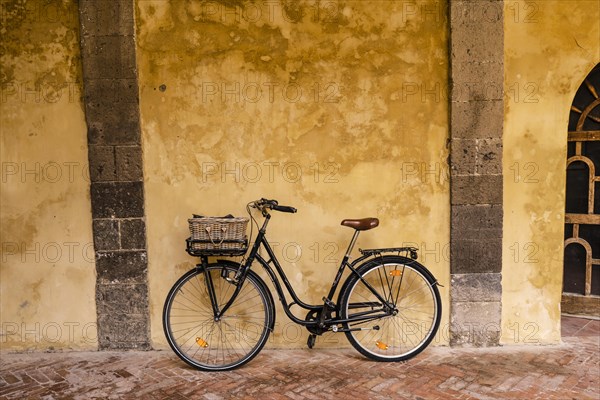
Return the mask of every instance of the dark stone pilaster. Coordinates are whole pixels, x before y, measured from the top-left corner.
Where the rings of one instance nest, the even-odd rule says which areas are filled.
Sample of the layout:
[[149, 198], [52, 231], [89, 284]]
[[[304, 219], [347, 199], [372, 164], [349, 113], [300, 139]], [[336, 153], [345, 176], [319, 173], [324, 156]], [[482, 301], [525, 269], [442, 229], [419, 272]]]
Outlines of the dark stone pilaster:
[[503, 196], [502, 145], [504, 110], [503, 97], [504, 75], [503, 20], [503, 0], [456, 1], [450, 0], [450, 71], [451, 93], [450, 111], [451, 167], [451, 320], [450, 338], [451, 345], [491, 346], [499, 344], [501, 317], [501, 295]]
[[96, 300], [98, 319], [98, 336], [100, 349], [150, 349], [147, 273], [147, 260], [140, 119], [135, 50], [133, 0], [79, 0], [81, 50], [83, 65], [84, 99], [88, 136], [93, 229], [97, 275]]

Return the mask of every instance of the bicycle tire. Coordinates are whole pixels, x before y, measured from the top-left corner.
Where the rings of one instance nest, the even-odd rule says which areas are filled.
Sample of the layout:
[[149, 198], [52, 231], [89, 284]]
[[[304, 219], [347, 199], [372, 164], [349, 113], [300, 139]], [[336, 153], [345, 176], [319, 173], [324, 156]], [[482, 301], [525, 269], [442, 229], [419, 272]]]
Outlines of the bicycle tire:
[[395, 314], [362, 322], [348, 322], [343, 324], [347, 338], [354, 348], [367, 357], [377, 361], [395, 362], [408, 360], [423, 351], [433, 339], [439, 327], [442, 309], [439, 291], [434, 277], [425, 267], [414, 260], [399, 256], [385, 256], [367, 261], [356, 269], [361, 278], [354, 274], [349, 275], [340, 293], [340, 310], [342, 319], [351, 318], [359, 313], [377, 312], [381, 315], [385, 307], [365, 284], [363, 280], [367, 282], [381, 294], [384, 299], [395, 307]]
[[218, 262], [205, 267], [199, 267], [189, 271], [180, 278], [171, 289], [166, 299], [163, 310], [163, 326], [165, 335], [171, 348], [183, 361], [197, 369], [205, 371], [224, 371], [239, 367], [253, 359], [264, 346], [274, 326], [275, 315], [273, 299], [263, 280], [254, 271], [249, 271], [239, 295], [229, 309], [219, 320], [215, 320], [211, 302], [206, 285], [207, 272], [211, 278], [218, 304], [220, 308], [231, 298], [236, 286], [224, 278], [233, 277], [238, 268], [238, 264]]

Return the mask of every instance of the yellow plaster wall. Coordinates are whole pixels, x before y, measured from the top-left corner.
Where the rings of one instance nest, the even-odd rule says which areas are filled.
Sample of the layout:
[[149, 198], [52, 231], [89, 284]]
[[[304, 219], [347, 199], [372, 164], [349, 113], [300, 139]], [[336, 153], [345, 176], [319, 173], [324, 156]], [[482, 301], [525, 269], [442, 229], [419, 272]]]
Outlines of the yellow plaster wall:
[[0, 101], [1, 159], [1, 224], [0, 303], [0, 346], [1, 350], [50, 349], [91, 349], [96, 347], [95, 274], [91, 227], [86, 129], [80, 94], [81, 79], [78, 38], [77, 3], [64, 1], [1, 1], [1, 97]]
[[[268, 235], [292, 282], [305, 301], [318, 303], [325, 294], [353, 231], [339, 225], [343, 218], [375, 216], [381, 219], [380, 227], [361, 236], [358, 247], [416, 244], [427, 252], [421, 259], [440, 281], [447, 312], [449, 279], [449, 191], [447, 161], [447, 35], [446, 4], [435, 1], [264, 1], [137, 1], [136, 11], [147, 224], [152, 343], [156, 347], [166, 346], [161, 323], [162, 304], [170, 287], [196, 261], [184, 252], [184, 240], [188, 235], [187, 219], [192, 213], [245, 215], [245, 203], [264, 196], [298, 208], [298, 214], [275, 214]], [[291, 323], [278, 306], [277, 325], [269, 346], [305, 347], [307, 331]], [[348, 346], [344, 336], [319, 338], [324, 346]], [[447, 343], [447, 317], [444, 313], [439, 343]]]
[[576, 91], [593, 66], [600, 62], [600, 4], [597, 0], [546, 1], [505, 1], [505, 76], [504, 179], [504, 232], [503, 255], [502, 344], [556, 343], [560, 341], [560, 300], [562, 288], [565, 181], [567, 130], [570, 106]]

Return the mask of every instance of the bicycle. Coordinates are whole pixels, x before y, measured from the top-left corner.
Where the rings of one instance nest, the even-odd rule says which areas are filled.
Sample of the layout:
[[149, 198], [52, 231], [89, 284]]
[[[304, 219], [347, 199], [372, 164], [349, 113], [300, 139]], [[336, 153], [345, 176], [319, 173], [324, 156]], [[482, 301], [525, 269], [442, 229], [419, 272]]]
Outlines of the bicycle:
[[[437, 280], [424, 266], [417, 262], [417, 248], [411, 247], [360, 249], [361, 256], [354, 261], [348, 262], [360, 232], [372, 229], [379, 225], [378, 218], [346, 219], [340, 224], [354, 229], [354, 233], [327, 295], [323, 297], [323, 304], [311, 305], [300, 300], [266, 238], [267, 226], [271, 218], [271, 211], [295, 213], [295, 208], [281, 205], [275, 200], [262, 199], [248, 203], [246, 208], [254, 226], [258, 224], [250, 208], [260, 210], [264, 220], [247, 257], [240, 262], [219, 259], [209, 264], [208, 255], [238, 255], [247, 253], [248, 242], [234, 250], [200, 251], [192, 249], [196, 240], [188, 239], [187, 252], [200, 258], [200, 263], [181, 277], [170, 290], [163, 309], [163, 328], [170, 347], [187, 364], [204, 371], [223, 371], [238, 367], [252, 360], [264, 346], [275, 325], [275, 310], [273, 298], [265, 283], [252, 268], [255, 260], [261, 265], [272, 282], [286, 315], [295, 323], [305, 326], [309, 330], [308, 347], [313, 348], [317, 336], [327, 332], [343, 332], [354, 348], [371, 360], [396, 362], [407, 360], [417, 355], [429, 345], [438, 330], [442, 310]], [[333, 298], [346, 268], [351, 270], [339, 292], [336, 303]], [[295, 305], [308, 311], [303, 319], [296, 316], [291, 310]], [[293, 301], [288, 303], [283, 287], [287, 290]], [[260, 247], [266, 252], [266, 257], [259, 253]]]

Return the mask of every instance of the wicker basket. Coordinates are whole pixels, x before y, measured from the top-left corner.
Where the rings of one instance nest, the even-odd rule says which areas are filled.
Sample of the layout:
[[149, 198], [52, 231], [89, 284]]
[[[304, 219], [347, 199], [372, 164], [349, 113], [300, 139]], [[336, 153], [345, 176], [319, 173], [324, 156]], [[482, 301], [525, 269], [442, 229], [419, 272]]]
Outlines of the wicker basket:
[[187, 241], [187, 251], [190, 255], [197, 256], [224, 255], [241, 255], [245, 253], [248, 247], [248, 242], [246, 234], [247, 225], [250, 219], [242, 217], [195, 217], [188, 220], [191, 236]]

